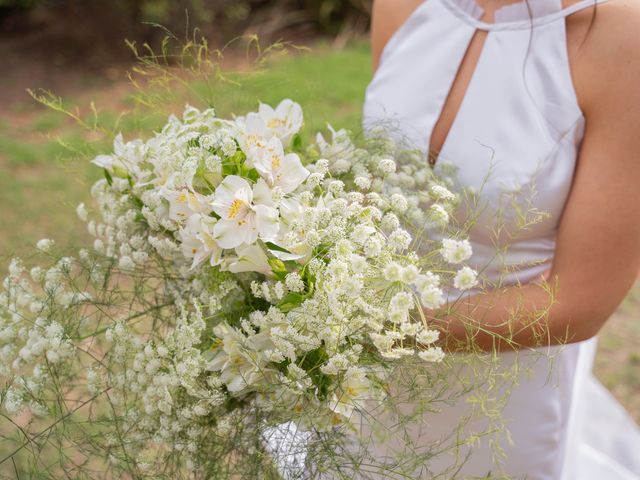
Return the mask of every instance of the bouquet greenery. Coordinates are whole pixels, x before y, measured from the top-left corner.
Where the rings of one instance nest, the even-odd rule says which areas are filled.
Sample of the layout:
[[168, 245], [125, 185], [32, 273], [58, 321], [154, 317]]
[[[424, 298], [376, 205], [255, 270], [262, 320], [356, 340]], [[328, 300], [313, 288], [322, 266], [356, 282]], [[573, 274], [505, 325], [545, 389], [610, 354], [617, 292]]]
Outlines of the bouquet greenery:
[[[341, 470], [349, 456], [349, 474], [331, 473], [351, 478], [358, 469], [354, 443], [361, 419], [394, 404], [391, 388], [399, 365], [409, 365], [431, 379], [422, 400], [426, 405], [439, 394], [437, 365], [445, 356], [425, 311], [443, 307], [449, 292], [470, 290], [478, 284], [477, 273], [463, 263], [471, 256], [471, 246], [450, 216], [461, 199], [451, 191], [451, 172], [433, 170], [418, 153], [404, 150], [376, 129], [358, 146], [345, 130], [332, 130], [329, 140], [319, 133], [314, 144], [304, 146], [299, 133], [304, 121], [301, 106], [287, 99], [275, 108], [261, 104], [259, 110], [233, 119], [219, 118], [213, 109], [187, 107], [181, 119], [171, 116], [161, 131], [147, 141], [115, 139], [113, 152], [93, 160], [105, 175], [91, 189], [97, 208], [89, 211], [82, 203], [76, 210], [95, 240], [92, 248], [59, 258], [51, 240], [40, 240], [38, 249], [52, 260], [27, 268], [20, 259], [13, 260], [0, 297], [0, 375], [7, 380], [0, 394], [2, 408], [22, 438], [0, 455], [4, 462], [27, 450], [33, 457], [32, 472], [53, 471], [79, 478], [256, 478], [310, 474], [312, 463], [324, 473]], [[288, 470], [275, 452], [278, 428], [292, 424], [316, 438], [305, 437], [302, 464]], [[325, 447], [307, 458], [314, 443]]]

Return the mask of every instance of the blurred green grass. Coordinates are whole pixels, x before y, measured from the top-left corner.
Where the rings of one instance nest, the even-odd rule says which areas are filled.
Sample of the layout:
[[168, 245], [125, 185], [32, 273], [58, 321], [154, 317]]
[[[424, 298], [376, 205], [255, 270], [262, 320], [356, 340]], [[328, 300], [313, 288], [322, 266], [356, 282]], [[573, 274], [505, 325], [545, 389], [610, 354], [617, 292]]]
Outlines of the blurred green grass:
[[[81, 245], [86, 238], [82, 225], [74, 216], [75, 206], [80, 202], [89, 202], [89, 187], [101, 173], [89, 163], [92, 155], [110, 151], [110, 136], [83, 131], [73, 120], [39, 105], [34, 101], [32, 105], [16, 104], [0, 119], [0, 256], [4, 259], [24, 252], [40, 238], [52, 237], [61, 245]], [[300, 103], [305, 111], [305, 135], [309, 137], [325, 127], [329, 118], [338, 127], [359, 128], [364, 89], [370, 77], [369, 49], [365, 44], [356, 44], [338, 52], [321, 45], [311, 52], [277, 59], [260, 71], [229, 75], [239, 83], [217, 82], [212, 87], [197, 79], [188, 86], [209, 100], [221, 116], [241, 115], [256, 108], [258, 101], [275, 104], [285, 98], [291, 98]], [[94, 100], [99, 111], [98, 122], [108, 130], [115, 126], [128, 139], [141, 135], [148, 136], [165, 122], [169, 112], [180, 113], [185, 101], [173, 99], [165, 111], [158, 111], [152, 114], [120, 116], [120, 112], [131, 108], [134, 90], [124, 79], [119, 86], [108, 85], [79, 96], [72, 101], [85, 106]], [[83, 121], [92, 122], [90, 112], [84, 112]], [[196, 108], [210, 106], [195, 103]], [[66, 104], [73, 104], [68, 98]]]
[[[9, 257], [27, 252], [39, 238], [51, 237], [64, 246], [85, 244], [89, 239], [75, 215], [75, 206], [82, 201], [90, 203], [89, 188], [102, 173], [89, 163], [92, 154], [110, 151], [109, 136], [83, 132], [77, 124], [61, 115], [34, 104], [15, 104], [0, 115], [0, 273], [4, 273]], [[275, 104], [284, 98], [291, 98], [299, 102], [305, 110], [305, 134], [307, 138], [325, 127], [328, 119], [338, 128], [359, 129], [364, 90], [370, 78], [370, 53], [367, 45], [357, 43], [337, 52], [320, 45], [307, 54], [286, 57], [273, 62], [264, 71], [234, 75], [240, 84], [218, 83], [211, 92], [203, 82], [196, 81], [189, 85], [195, 91], [207, 97], [222, 116], [245, 113], [255, 108], [258, 101]], [[640, 340], [640, 323], [636, 318], [640, 311], [640, 290], [635, 288], [601, 334], [596, 370], [598, 376], [640, 421], [640, 356], [637, 351]], [[164, 123], [169, 112], [180, 113], [185, 102], [169, 103], [166, 112], [156, 112], [151, 115], [131, 115], [119, 119], [119, 113], [132, 107], [134, 89], [124, 80], [116, 85], [98, 83], [87, 92], [80, 92], [72, 101], [81, 104], [95, 100], [98, 107], [100, 123], [109, 127], [118, 126], [127, 139], [141, 135], [148, 136]]]

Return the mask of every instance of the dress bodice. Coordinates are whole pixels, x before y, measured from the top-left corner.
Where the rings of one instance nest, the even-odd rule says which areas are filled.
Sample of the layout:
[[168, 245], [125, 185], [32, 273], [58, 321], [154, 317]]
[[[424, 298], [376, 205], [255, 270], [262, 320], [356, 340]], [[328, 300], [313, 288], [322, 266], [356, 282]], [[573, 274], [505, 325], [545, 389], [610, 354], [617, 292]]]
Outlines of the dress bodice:
[[[382, 54], [380, 66], [367, 90], [364, 112], [365, 128], [383, 122], [389, 131], [409, 141], [412, 146], [426, 152], [430, 143], [430, 136], [439, 118], [470, 42], [478, 29], [487, 31], [487, 37], [464, 97], [438, 157], [438, 162], [449, 162], [457, 167], [457, 182], [478, 192], [480, 217], [469, 235], [475, 252], [472, 261], [491, 281], [507, 283], [527, 282], [548, 268], [553, 258], [557, 226], [571, 187], [578, 152], [584, 129], [584, 120], [572, 82], [565, 30], [565, 16], [593, 4], [595, 0], [585, 0], [563, 9], [560, 0], [540, 0], [511, 4], [496, 11], [494, 24], [480, 21], [483, 11], [474, 0], [426, 0], [392, 37]], [[528, 212], [530, 218], [522, 219], [522, 212]]]
[[[477, 191], [478, 219], [469, 236], [474, 252], [470, 262], [491, 282], [504, 284], [527, 283], [549, 268], [554, 258], [556, 233], [572, 184], [585, 123], [573, 84], [567, 49], [566, 16], [605, 0], [581, 0], [564, 9], [560, 0], [530, 0], [508, 5], [495, 12], [493, 24], [480, 21], [484, 13], [475, 0], [425, 0], [388, 42], [382, 54], [380, 66], [368, 88], [364, 107], [365, 129], [379, 125], [410, 147], [424, 152], [427, 163], [432, 132], [437, 125], [468, 48], [478, 30], [487, 31], [477, 64], [436, 161], [457, 166], [456, 183]], [[499, 465], [492, 461], [491, 441], [481, 438], [469, 451], [468, 461], [460, 471], [463, 477], [483, 478], [490, 472], [499, 477], [550, 480], [640, 479], [640, 462], [631, 451], [640, 445], [640, 431], [590, 374], [596, 341], [589, 341], [545, 350], [554, 359], [542, 362], [536, 355], [504, 353], [499, 356], [506, 369], [518, 364], [523, 373], [501, 411], [509, 424], [511, 442], [502, 442], [507, 459]], [[426, 415], [424, 423], [429, 425], [426, 441], [438, 438], [469, 411], [469, 402], [464, 398], [434, 415]], [[398, 445], [382, 443], [376, 452], [381, 456]], [[619, 418], [624, 427], [608, 425], [612, 418]], [[539, 219], [531, 223], [525, 212]], [[475, 424], [467, 427], [473, 436]], [[549, 378], [551, 363], [555, 374]]]

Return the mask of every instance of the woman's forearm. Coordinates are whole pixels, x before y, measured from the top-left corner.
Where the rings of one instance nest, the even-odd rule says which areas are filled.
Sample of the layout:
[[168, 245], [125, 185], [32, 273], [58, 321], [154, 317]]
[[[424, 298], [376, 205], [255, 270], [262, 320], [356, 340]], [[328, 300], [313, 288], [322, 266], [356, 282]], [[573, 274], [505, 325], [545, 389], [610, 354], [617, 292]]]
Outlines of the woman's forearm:
[[558, 290], [547, 283], [540, 282], [498, 289], [472, 296], [461, 297], [445, 315], [429, 315], [443, 333], [443, 340], [449, 350], [466, 350], [479, 348], [486, 351], [516, 350], [522, 348], [556, 345], [570, 343], [588, 339], [597, 332], [596, 320], [578, 312], [574, 301], [568, 301], [558, 296]]

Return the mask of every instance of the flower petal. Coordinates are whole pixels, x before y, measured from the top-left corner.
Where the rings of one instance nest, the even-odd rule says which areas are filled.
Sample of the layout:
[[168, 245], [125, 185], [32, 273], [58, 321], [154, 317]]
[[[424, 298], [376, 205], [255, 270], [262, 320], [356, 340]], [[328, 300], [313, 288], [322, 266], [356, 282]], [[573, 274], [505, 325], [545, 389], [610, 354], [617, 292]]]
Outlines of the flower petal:
[[265, 180], [261, 178], [256, 183], [253, 188], [253, 198], [255, 203], [265, 205], [271, 207], [275, 207], [273, 200], [273, 194], [271, 189]]
[[229, 249], [234, 248], [242, 244], [244, 240], [242, 235], [238, 227], [237, 222], [223, 219], [217, 222], [213, 230], [214, 237], [219, 246], [224, 249]]
[[274, 208], [263, 205], [255, 205], [255, 224], [260, 238], [267, 240], [274, 239], [277, 235], [279, 229], [278, 214], [278, 210]]

